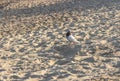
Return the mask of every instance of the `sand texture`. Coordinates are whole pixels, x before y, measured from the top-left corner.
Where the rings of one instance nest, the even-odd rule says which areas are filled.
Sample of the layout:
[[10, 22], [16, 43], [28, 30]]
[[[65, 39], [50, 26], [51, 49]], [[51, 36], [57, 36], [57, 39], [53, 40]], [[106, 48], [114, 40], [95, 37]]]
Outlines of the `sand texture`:
[[[0, 0], [0, 81], [120, 81], [120, 0]], [[70, 47], [65, 35], [68, 28], [70, 29], [75, 37], [81, 43], [78, 45], [73, 46], [75, 47]]]

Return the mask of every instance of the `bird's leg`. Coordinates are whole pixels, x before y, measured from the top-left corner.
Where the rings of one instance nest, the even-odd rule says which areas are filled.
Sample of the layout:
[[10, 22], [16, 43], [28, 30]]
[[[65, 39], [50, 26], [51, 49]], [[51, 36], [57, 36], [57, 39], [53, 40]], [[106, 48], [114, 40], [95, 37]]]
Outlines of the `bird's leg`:
[[70, 42], [68, 40], [67, 45], [70, 46]]
[[76, 43], [74, 41], [73, 43], [73, 47], [75, 47]]
[[74, 42], [71, 42], [70, 47], [73, 48], [74, 48], [75, 44], [74, 46]]
[[74, 48], [75, 44], [74, 42], [68, 42], [69, 47]]
[[72, 43], [71, 41], [69, 46], [72, 47]]
[[71, 47], [71, 43], [72, 42], [68, 41], [68, 46]]
[[72, 46], [72, 42], [70, 42], [70, 48]]

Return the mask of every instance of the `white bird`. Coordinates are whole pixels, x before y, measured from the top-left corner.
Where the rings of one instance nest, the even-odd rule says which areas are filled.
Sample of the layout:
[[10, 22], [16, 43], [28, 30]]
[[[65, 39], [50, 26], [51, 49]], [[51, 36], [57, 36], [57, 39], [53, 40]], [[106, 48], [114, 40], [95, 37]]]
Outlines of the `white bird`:
[[70, 45], [71, 43], [75, 44], [79, 44], [80, 43], [71, 33], [69, 29], [68, 30], [66, 34], [66, 37], [69, 42], [70, 40]]

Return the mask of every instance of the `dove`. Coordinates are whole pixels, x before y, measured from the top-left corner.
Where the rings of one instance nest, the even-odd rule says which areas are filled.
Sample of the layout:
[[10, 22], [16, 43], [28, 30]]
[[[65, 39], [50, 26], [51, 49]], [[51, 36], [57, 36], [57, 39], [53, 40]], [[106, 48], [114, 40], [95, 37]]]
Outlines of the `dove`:
[[77, 44], [81, 43], [72, 35], [70, 30], [68, 28], [67, 34], [66, 32], [66, 37], [69, 42], [70, 40], [70, 43]]

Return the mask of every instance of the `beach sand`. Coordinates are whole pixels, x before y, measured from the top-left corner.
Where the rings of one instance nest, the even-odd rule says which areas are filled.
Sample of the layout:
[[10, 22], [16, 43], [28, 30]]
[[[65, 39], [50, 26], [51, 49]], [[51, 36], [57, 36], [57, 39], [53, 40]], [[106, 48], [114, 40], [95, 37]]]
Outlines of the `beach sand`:
[[[120, 81], [120, 0], [2, 0], [0, 3], [0, 81]], [[68, 28], [70, 29], [77, 40], [80, 41], [80, 44], [73, 47], [69, 47], [68, 42], [65, 35]]]

